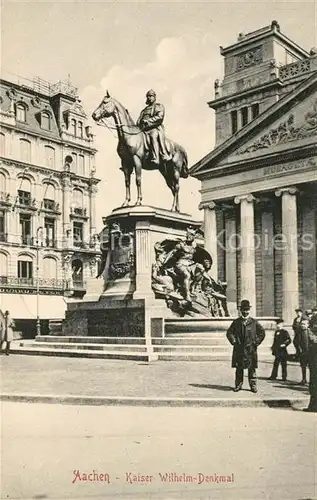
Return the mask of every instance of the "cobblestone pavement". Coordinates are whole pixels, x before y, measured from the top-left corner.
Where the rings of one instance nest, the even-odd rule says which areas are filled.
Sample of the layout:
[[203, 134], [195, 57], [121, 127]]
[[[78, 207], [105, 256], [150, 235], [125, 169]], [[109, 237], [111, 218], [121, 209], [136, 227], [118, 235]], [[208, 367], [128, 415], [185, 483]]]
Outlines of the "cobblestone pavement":
[[287, 382], [267, 380], [272, 368], [272, 361], [259, 361], [258, 378], [258, 395], [250, 392], [246, 375], [243, 390], [238, 393], [232, 391], [234, 380], [234, 371], [230, 366], [230, 361], [199, 362], [161, 361], [150, 363], [131, 361], [93, 359], [19, 355], [2, 356], [0, 358], [1, 380], [1, 394], [23, 394], [62, 395], [108, 397], [118, 397], [181, 398], [253, 398], [257, 397], [287, 399], [308, 397], [308, 387], [299, 385], [301, 374], [300, 366], [295, 363], [289, 363]]

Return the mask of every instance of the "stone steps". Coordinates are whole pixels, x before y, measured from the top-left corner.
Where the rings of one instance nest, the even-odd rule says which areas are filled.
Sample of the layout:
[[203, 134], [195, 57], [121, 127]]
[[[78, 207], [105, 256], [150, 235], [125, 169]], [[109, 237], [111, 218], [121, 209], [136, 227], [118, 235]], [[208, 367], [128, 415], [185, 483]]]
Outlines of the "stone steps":
[[13, 345], [10, 351], [13, 354], [36, 355], [48, 356], [69, 357], [104, 359], [129, 360], [146, 362], [151, 360], [151, 356], [146, 352], [138, 352], [114, 350], [101, 350], [87, 349], [85, 345], [81, 348], [70, 346], [70, 345], [64, 348], [48, 346], [39, 346], [30, 344], [28, 345]]

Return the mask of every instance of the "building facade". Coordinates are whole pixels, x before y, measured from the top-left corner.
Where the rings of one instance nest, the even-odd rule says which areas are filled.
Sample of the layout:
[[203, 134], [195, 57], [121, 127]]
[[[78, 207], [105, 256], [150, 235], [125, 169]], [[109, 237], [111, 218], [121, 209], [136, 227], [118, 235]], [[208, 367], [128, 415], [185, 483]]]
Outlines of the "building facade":
[[77, 90], [67, 81], [53, 85], [38, 79], [33, 81], [26, 80], [17, 82], [1, 79], [0, 86], [1, 123], [0, 140], [0, 308], [10, 310], [12, 316], [18, 323], [18, 329], [34, 330], [34, 320], [38, 315], [42, 320], [63, 317], [66, 306], [63, 297], [81, 297], [86, 293], [89, 281], [96, 273], [96, 224], [95, 201], [98, 181], [95, 177], [95, 156], [94, 137], [87, 123], [87, 116], [79, 100]]
[[220, 50], [224, 60], [224, 79], [215, 81], [215, 98], [207, 104], [216, 112], [216, 147], [192, 167], [191, 174], [202, 181], [201, 207], [204, 211], [205, 245], [214, 257], [214, 274], [227, 284], [227, 294], [231, 312], [235, 315], [240, 299], [249, 299], [257, 316], [283, 316], [287, 324], [291, 322], [296, 307], [310, 308], [317, 304], [317, 261], [316, 246], [317, 224], [317, 49], [307, 52], [283, 34], [277, 22], [273, 21], [271, 25], [248, 34], [240, 34], [236, 43]]

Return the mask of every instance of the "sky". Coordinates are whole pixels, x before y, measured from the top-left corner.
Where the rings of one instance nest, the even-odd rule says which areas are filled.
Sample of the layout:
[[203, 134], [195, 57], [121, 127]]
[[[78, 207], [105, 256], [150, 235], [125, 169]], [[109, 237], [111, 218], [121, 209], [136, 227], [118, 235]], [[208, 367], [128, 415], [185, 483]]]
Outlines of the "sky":
[[[307, 50], [317, 45], [317, 0], [297, 2], [289, 1], [246, 1], [216, 2], [207, 0], [189, 2], [176, 0], [171, 2], [147, 1], [95, 1], [89, 0], [52, 2], [41, 0], [12, 1], [1, 0], [1, 66], [4, 71], [29, 78], [37, 76], [53, 82], [70, 77], [73, 84], [79, 88], [79, 94], [88, 116], [96, 108], [107, 90], [128, 109], [135, 121], [144, 105], [146, 91], [153, 87], [157, 94], [157, 100], [166, 106], [165, 125], [167, 136], [184, 146], [188, 154], [190, 166], [214, 148], [215, 115], [206, 103], [214, 98], [214, 80], [223, 78], [223, 60], [218, 47], [233, 44], [241, 32], [246, 33], [270, 24], [273, 19], [278, 21], [283, 33]], [[116, 153], [117, 138], [106, 128], [93, 126], [98, 152], [96, 158], [97, 175], [101, 180], [97, 197], [97, 219], [98, 229], [102, 228], [102, 218], [123, 202], [125, 193], [123, 173], [119, 169], [120, 163]], [[169, 209], [172, 204], [172, 196], [159, 172], [143, 172], [143, 203]], [[200, 182], [192, 178], [180, 181], [180, 211], [192, 214], [195, 219], [202, 219], [202, 213], [198, 211]], [[135, 179], [132, 178], [132, 200], [136, 198]]]

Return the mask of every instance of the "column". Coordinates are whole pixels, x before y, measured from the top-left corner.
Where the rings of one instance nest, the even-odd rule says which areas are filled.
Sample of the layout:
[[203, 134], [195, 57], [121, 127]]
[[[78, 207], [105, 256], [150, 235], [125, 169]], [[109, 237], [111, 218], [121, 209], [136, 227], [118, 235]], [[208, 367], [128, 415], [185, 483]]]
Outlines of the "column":
[[90, 185], [89, 194], [89, 211], [90, 231], [90, 240], [93, 241], [93, 238], [96, 232], [96, 200], [97, 186], [93, 185]]
[[136, 224], [135, 240], [136, 278], [136, 291], [133, 298], [143, 298], [153, 296], [151, 281], [151, 255], [150, 226], [150, 222], [146, 221], [141, 221]]
[[206, 205], [203, 205], [204, 211], [204, 247], [207, 252], [209, 252], [212, 257], [213, 261], [211, 273], [215, 280], [218, 280], [218, 266], [217, 243], [217, 236], [216, 213], [216, 205], [214, 202], [210, 202]]
[[293, 317], [295, 308], [298, 307], [299, 296], [298, 275], [298, 250], [297, 217], [297, 197], [296, 199], [297, 188], [293, 186], [285, 188], [279, 189], [275, 192], [276, 196], [281, 197], [282, 219], [282, 238], [281, 242], [283, 251], [282, 256], [282, 275], [283, 289], [282, 287], [283, 318], [286, 324], [291, 324]]
[[230, 314], [234, 317], [237, 313], [237, 228], [235, 210], [228, 206], [225, 212], [225, 220], [224, 224], [225, 234], [225, 267], [225, 275], [226, 289], [227, 303]]
[[63, 247], [68, 246], [71, 242], [71, 236], [72, 230], [70, 222], [70, 202], [71, 202], [70, 198], [71, 182], [69, 176], [64, 176], [62, 179], [62, 209], [63, 231]]
[[241, 299], [248, 299], [251, 303], [254, 316], [256, 313], [256, 287], [255, 264], [255, 248], [254, 225], [254, 198], [252, 194], [248, 194], [248, 195], [236, 197], [234, 201], [236, 204], [240, 204], [240, 239], [239, 244], [241, 259], [240, 269], [241, 275]]

